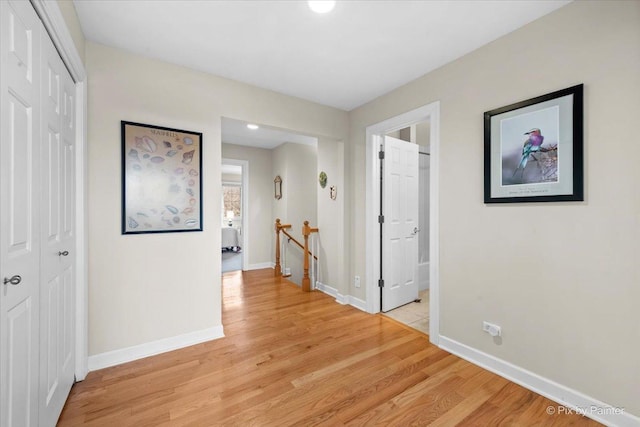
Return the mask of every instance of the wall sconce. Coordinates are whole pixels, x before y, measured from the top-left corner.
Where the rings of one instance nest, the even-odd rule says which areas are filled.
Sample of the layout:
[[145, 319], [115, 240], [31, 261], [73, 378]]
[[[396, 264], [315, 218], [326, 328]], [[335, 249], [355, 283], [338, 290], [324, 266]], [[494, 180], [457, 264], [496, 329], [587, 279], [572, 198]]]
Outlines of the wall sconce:
[[233, 225], [234, 213], [234, 211], [233, 210], [230, 210], [226, 211], [226, 218], [228, 221], [228, 225], [231, 226]]
[[275, 199], [277, 199], [278, 200], [282, 198], [282, 180], [280, 176], [279, 175], [275, 177], [274, 182], [274, 191]]

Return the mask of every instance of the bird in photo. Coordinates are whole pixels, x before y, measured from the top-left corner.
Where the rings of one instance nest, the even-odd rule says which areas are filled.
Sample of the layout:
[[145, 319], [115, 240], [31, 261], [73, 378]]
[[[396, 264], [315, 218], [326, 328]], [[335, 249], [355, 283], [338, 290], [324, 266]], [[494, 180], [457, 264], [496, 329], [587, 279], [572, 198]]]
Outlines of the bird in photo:
[[543, 142], [544, 138], [541, 134], [540, 128], [534, 128], [524, 134], [529, 136], [525, 142], [523, 146], [522, 153], [522, 157], [520, 162], [518, 166], [514, 171], [513, 176], [520, 169], [524, 170], [526, 166], [529, 156], [533, 153], [539, 151]]

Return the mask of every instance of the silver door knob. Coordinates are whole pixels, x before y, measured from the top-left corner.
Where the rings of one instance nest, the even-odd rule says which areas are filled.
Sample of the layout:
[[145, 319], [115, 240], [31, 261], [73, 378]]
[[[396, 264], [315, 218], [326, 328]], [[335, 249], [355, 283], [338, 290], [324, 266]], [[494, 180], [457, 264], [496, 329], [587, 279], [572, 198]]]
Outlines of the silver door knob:
[[69, 252], [67, 251], [59, 251], [58, 254], [60, 256], [68, 256], [69, 254]]
[[5, 277], [3, 280], [3, 284], [5, 285], [9, 284], [13, 285], [17, 285], [21, 283], [21, 276], [17, 275], [14, 275], [9, 279]]
[[421, 230], [417, 227], [415, 227], [412, 233], [412, 235], [415, 235]]

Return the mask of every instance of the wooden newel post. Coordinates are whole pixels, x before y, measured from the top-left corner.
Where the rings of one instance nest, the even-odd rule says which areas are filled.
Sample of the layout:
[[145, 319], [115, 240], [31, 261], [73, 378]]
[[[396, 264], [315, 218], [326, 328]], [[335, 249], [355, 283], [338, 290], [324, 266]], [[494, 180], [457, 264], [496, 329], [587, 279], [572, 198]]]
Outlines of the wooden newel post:
[[304, 237], [304, 273], [302, 281], [302, 290], [309, 293], [311, 289], [310, 285], [309, 270], [309, 254], [308, 241], [310, 233], [309, 221], [304, 221], [304, 224], [302, 228], [302, 233]]
[[280, 224], [280, 220], [278, 217], [275, 222], [276, 239], [275, 248], [275, 261], [274, 276], [281, 276], [282, 274], [280, 260], [280, 231], [281, 229]]

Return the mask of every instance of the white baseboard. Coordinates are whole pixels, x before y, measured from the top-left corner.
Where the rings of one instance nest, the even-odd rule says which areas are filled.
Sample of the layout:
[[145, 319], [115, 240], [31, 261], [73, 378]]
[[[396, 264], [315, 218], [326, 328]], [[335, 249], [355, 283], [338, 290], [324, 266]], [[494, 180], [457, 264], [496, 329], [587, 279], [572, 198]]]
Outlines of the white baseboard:
[[337, 302], [344, 305], [347, 304], [366, 312], [366, 302], [358, 298], [349, 295], [345, 295], [341, 294], [334, 288], [326, 284], [320, 282], [316, 282], [316, 289], [317, 289], [335, 298]]
[[88, 357], [88, 367], [89, 371], [93, 371], [159, 354], [216, 339], [224, 337], [223, 326], [216, 326], [205, 330], [197, 331], [134, 346], [107, 352]]
[[271, 268], [275, 268], [275, 264], [272, 262], [266, 262], [262, 263], [250, 264], [247, 269], [247, 271], [260, 269]]
[[[552, 400], [562, 406], [608, 426], [623, 427], [636, 427], [640, 425], [640, 418], [631, 414], [620, 408], [610, 405], [522, 368], [444, 336], [440, 335], [439, 340], [439, 347], [479, 366]], [[558, 412], [558, 408], [553, 406], [553, 411]]]
[[367, 312], [366, 305], [366, 301], [360, 299], [353, 296], [349, 296], [349, 304], [356, 308], [357, 308], [362, 311]]
[[337, 289], [334, 288], [321, 282], [316, 282], [316, 289], [320, 290], [326, 294], [331, 296], [337, 298], [338, 294]]

